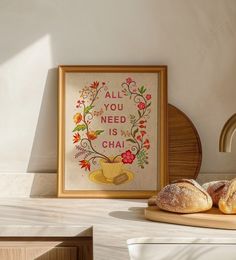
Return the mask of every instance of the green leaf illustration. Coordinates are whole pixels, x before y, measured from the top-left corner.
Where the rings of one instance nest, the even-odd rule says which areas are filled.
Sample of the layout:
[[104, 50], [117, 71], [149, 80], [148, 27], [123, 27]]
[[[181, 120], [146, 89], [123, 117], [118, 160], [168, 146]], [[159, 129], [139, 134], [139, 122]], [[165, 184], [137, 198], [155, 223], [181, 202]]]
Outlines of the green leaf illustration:
[[143, 150], [140, 151], [137, 155], [138, 162], [138, 166], [142, 168], [142, 169], [144, 168], [144, 164], [148, 164], [147, 157], [148, 159], [147, 155], [147, 151], [143, 149]]
[[141, 113], [139, 109], [138, 112], [140, 119], [141, 117]]
[[149, 104], [148, 103], [146, 107], [147, 109], [150, 105], [151, 107], [151, 102]]
[[96, 135], [99, 135], [105, 131], [103, 130], [97, 130], [95, 131]]
[[73, 132], [78, 131], [82, 131], [86, 129], [86, 125], [84, 124], [80, 124], [82, 125], [78, 125], [74, 128]]
[[133, 139], [129, 138], [130, 139], [127, 139], [125, 140], [133, 143], [136, 143]]
[[135, 116], [130, 114], [130, 123], [133, 124], [135, 123]]
[[146, 88], [143, 86], [140, 87], [142, 88], [138, 88], [140, 94], [144, 94], [146, 92]]
[[85, 114], [89, 113], [89, 111], [95, 106], [90, 105], [84, 108], [84, 112]]
[[134, 138], [137, 133], [138, 131], [138, 128], [136, 128], [133, 133], [134, 136]]

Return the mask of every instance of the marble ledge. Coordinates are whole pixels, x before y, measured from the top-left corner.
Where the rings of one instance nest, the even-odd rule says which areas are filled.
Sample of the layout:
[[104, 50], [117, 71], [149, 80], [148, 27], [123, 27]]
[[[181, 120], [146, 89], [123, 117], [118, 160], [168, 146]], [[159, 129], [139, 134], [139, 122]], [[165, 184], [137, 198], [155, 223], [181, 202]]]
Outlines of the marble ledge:
[[73, 225], [18, 225], [13, 225], [15, 224], [9, 225], [10, 224], [6, 225], [1, 224], [0, 227], [0, 237], [54, 237], [92, 237], [92, 226], [90, 225], [85, 226]]
[[0, 173], [0, 197], [15, 197], [19, 198], [30, 197], [55, 197], [57, 193], [57, 173], [11, 173], [6, 173]]
[[[57, 193], [57, 173], [10, 173], [0, 173], [0, 191], [1, 189], [0, 197], [4, 198], [15, 197], [19, 198], [38, 197], [55, 197]], [[226, 179], [231, 179], [236, 177], [236, 173], [213, 173], [215, 172], [209, 173], [203, 172], [199, 174], [197, 179], [200, 184], [213, 180]]]

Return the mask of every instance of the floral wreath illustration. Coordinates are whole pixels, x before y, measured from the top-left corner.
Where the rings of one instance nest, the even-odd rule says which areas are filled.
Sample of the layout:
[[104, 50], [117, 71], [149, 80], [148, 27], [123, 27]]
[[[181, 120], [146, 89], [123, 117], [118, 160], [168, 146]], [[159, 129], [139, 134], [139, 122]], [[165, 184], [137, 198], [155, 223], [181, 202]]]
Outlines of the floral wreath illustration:
[[[111, 158], [104, 154], [99, 152], [94, 146], [93, 141], [103, 134], [104, 130], [96, 130], [90, 125], [94, 117], [93, 109], [95, 108], [95, 104], [102, 90], [107, 90], [108, 88], [106, 82], [95, 81], [89, 86], [85, 86], [80, 92], [80, 99], [76, 102], [76, 107], [79, 111], [72, 117], [75, 124], [75, 128], [73, 130], [73, 144], [75, 144], [76, 151], [75, 158], [83, 157], [83, 160], [79, 160], [79, 166], [87, 171], [91, 171], [91, 164], [95, 165], [98, 159], [102, 159], [109, 163], [114, 163], [117, 159], [121, 160], [123, 164], [133, 164], [133, 162], [137, 160], [137, 166], [143, 169], [148, 162], [148, 151], [150, 147], [150, 142], [147, 135], [146, 129], [146, 125], [151, 109], [151, 94], [145, 93], [148, 91], [144, 86], [138, 87], [135, 81], [129, 77], [121, 85], [123, 95], [129, 97], [135, 104], [137, 108], [137, 114], [129, 114], [130, 124], [130, 130], [127, 142], [131, 143], [132, 147], [120, 154], [118, 154]], [[85, 100], [90, 101], [85, 103]]]

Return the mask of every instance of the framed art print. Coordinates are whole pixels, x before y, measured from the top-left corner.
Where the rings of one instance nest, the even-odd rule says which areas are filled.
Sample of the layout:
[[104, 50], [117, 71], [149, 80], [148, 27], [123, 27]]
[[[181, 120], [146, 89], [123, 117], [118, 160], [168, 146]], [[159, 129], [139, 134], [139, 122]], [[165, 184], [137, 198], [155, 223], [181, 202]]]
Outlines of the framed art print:
[[59, 66], [59, 121], [58, 164], [58, 197], [140, 198], [149, 198], [167, 183], [167, 66]]

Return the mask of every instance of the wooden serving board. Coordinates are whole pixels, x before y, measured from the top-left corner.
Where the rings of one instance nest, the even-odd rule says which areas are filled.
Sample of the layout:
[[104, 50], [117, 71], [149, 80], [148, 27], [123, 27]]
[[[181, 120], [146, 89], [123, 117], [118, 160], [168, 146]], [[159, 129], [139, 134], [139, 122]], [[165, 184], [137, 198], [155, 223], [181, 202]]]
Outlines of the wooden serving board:
[[168, 129], [169, 143], [168, 147], [169, 153], [168, 152], [169, 180], [170, 182], [174, 180], [185, 178], [196, 179], [200, 170], [202, 159], [202, 150], [201, 145], [200, 138], [196, 129], [191, 120], [180, 110], [176, 107], [169, 104], [168, 107]]
[[145, 217], [150, 220], [158, 222], [162, 222], [167, 223], [184, 225], [191, 226], [211, 228], [226, 229], [236, 230], [236, 216], [234, 215], [226, 215], [221, 212], [220, 212], [218, 208], [213, 208], [207, 212], [187, 214], [173, 213], [160, 210], [159, 208], [155, 206], [150, 206], [152, 207], [147, 207], [145, 210]]

